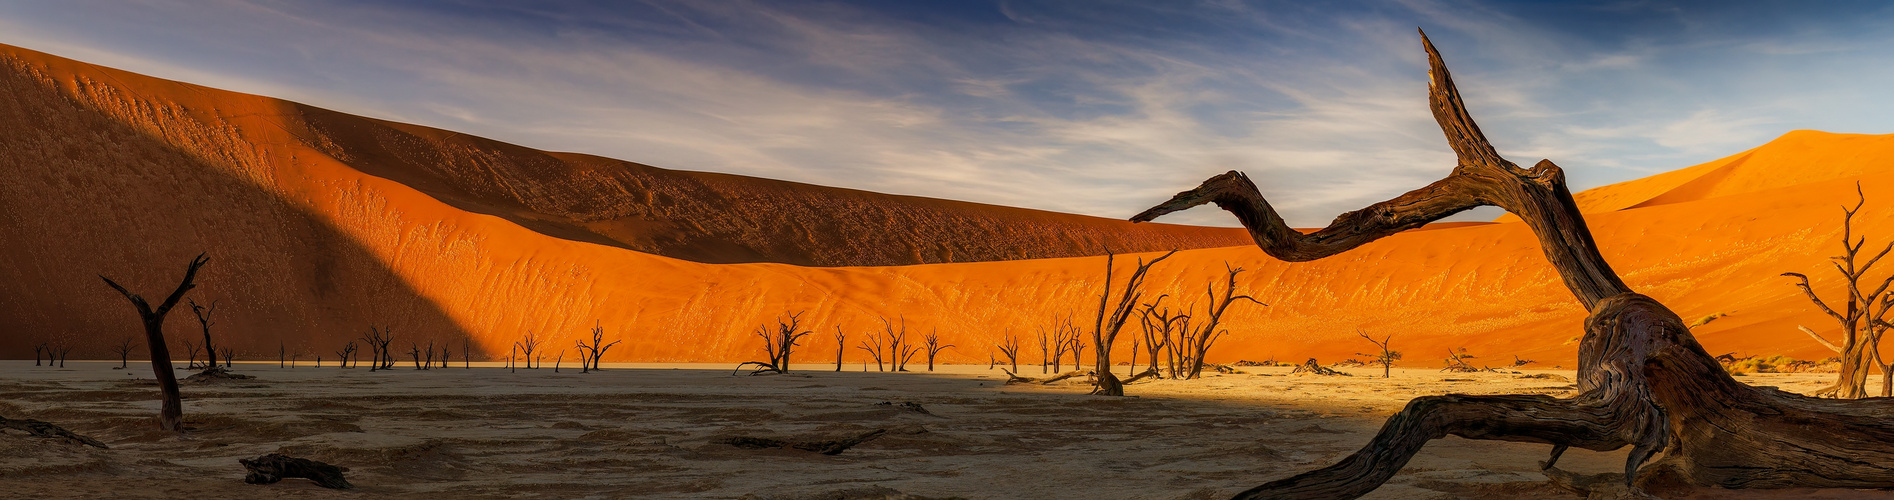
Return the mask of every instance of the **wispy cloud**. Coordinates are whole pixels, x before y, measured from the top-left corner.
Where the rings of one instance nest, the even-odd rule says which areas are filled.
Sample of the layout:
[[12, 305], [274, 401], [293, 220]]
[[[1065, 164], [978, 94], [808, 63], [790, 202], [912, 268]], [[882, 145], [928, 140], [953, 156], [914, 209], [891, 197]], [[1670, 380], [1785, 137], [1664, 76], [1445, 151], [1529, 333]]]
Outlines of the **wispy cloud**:
[[[1502, 152], [1525, 164], [1547, 156], [1566, 166], [1581, 189], [1734, 153], [1793, 127], [1887, 132], [1894, 105], [1881, 97], [1894, 57], [1859, 48], [1890, 41], [1883, 11], [1815, 13], [1845, 25], [1821, 30], [1754, 28], [1781, 13], [1699, 12], [1692, 6], [1639, 3], [1575, 6], [1419, 0], [1312, 7], [1296, 3], [1222, 1], [1188, 4], [1021, 2], [924, 7], [896, 2], [864, 4], [646, 1], [641, 3], [449, 4], [182, 2], [147, 0], [96, 5], [79, 2], [0, 5], [0, 41], [148, 73], [482, 135], [539, 148], [586, 152], [673, 168], [727, 172], [878, 191], [1122, 217], [1223, 170], [1244, 170], [1260, 181], [1292, 223], [1307, 226], [1429, 182], [1451, 168], [1453, 159], [1424, 104], [1424, 64], [1413, 29], [1423, 25], [1446, 54], [1475, 114]], [[1224, 214], [1199, 209], [1177, 216], [1176, 222], [1230, 225]]]

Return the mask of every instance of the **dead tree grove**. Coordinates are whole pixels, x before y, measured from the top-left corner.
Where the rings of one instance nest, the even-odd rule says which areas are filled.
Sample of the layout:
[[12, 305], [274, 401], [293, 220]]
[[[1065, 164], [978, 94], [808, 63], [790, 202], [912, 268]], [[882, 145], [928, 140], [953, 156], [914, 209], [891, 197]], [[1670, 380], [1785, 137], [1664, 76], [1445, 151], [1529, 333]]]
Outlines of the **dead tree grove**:
[[1106, 266], [1092, 338], [1094, 349], [1093, 395], [1124, 396], [1123, 384], [1112, 371], [1111, 351], [1117, 337], [1125, 324], [1133, 314], [1143, 295], [1142, 285], [1151, 267], [1177, 253], [1173, 250], [1147, 262], [1140, 256], [1116, 301], [1112, 301], [1115, 254], [1107, 251]]
[[[1132, 218], [1139, 222], [1210, 202], [1235, 215], [1266, 254], [1286, 261], [1301, 262], [1328, 257], [1475, 207], [1495, 205], [1519, 216], [1538, 239], [1542, 251], [1569, 290], [1589, 313], [1578, 349], [1578, 395], [1564, 399], [1543, 395], [1446, 395], [1418, 397], [1389, 419], [1366, 446], [1332, 466], [1265, 483], [1235, 498], [1356, 498], [1387, 482], [1429, 440], [1449, 436], [1549, 444], [1548, 475], [1571, 475], [1553, 467], [1569, 446], [1601, 451], [1632, 447], [1624, 466], [1624, 482], [1635, 487], [1641, 472], [1663, 467], [1693, 485], [1732, 488], [1834, 487], [1889, 488], [1894, 486], [1894, 399], [1817, 399], [1739, 383], [1698, 343], [1681, 318], [1662, 304], [1629, 288], [1602, 256], [1565, 182], [1563, 170], [1547, 159], [1526, 170], [1500, 157], [1471, 118], [1440, 56], [1422, 34], [1430, 65], [1429, 104], [1459, 163], [1445, 179], [1337, 218], [1327, 227], [1305, 235], [1286, 224], [1250, 179], [1238, 172], [1224, 173]], [[1647, 461], [1660, 452], [1665, 457], [1645, 467]]]
[[1853, 218], [1866, 202], [1857, 182], [1858, 202], [1851, 208], [1843, 206], [1842, 242], [1843, 254], [1830, 258], [1832, 266], [1843, 276], [1846, 295], [1840, 313], [1831, 307], [1814, 292], [1806, 275], [1792, 272], [1781, 275], [1798, 279], [1795, 284], [1821, 311], [1837, 321], [1843, 342], [1837, 345], [1807, 328], [1802, 330], [1840, 356], [1840, 367], [1835, 384], [1813, 393], [1847, 399], [1867, 397], [1866, 382], [1870, 368], [1883, 368], [1882, 397], [1894, 396], [1894, 377], [1881, 360], [1878, 346], [1888, 324], [1883, 318], [1894, 306], [1894, 296], [1888, 295], [1890, 284], [1894, 284], [1894, 274], [1890, 274], [1870, 291], [1864, 294], [1862, 279], [1873, 267], [1894, 248], [1894, 240], [1864, 263], [1859, 262], [1867, 238], [1855, 238], [1853, 234]]
[[142, 296], [132, 293], [110, 279], [100, 276], [109, 286], [123, 295], [136, 309], [141, 318], [146, 334], [146, 343], [150, 349], [151, 364], [163, 394], [159, 421], [161, 429], [174, 432], [183, 431], [181, 396], [162, 330], [165, 317], [184, 295], [196, 286], [194, 280], [198, 271], [209, 260], [201, 253], [191, 261], [183, 279], [172, 293], [157, 308], [152, 308]]

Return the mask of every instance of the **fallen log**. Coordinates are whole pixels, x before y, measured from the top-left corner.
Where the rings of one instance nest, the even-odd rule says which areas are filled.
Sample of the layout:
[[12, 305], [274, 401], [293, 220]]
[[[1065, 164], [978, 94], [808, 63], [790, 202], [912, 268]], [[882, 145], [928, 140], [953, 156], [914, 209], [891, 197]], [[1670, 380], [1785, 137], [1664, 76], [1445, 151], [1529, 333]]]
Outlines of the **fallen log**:
[[238, 460], [248, 471], [244, 481], [250, 484], [272, 484], [287, 478], [304, 478], [313, 481], [319, 486], [332, 489], [348, 489], [353, 487], [342, 475], [349, 469], [316, 461], [271, 453], [252, 459], [242, 459]]
[[106, 445], [92, 438], [72, 432], [62, 427], [48, 422], [31, 419], [11, 419], [4, 417], [0, 417], [0, 430], [9, 429], [22, 431], [37, 437], [53, 439], [61, 439], [71, 443], [95, 447], [102, 449], [109, 449]]
[[852, 447], [874, 439], [886, 433], [888, 429], [877, 429], [858, 435], [841, 439], [821, 440], [789, 440], [763, 437], [745, 436], [730, 437], [719, 441], [720, 443], [748, 449], [779, 448], [795, 449], [829, 455], [836, 455]]

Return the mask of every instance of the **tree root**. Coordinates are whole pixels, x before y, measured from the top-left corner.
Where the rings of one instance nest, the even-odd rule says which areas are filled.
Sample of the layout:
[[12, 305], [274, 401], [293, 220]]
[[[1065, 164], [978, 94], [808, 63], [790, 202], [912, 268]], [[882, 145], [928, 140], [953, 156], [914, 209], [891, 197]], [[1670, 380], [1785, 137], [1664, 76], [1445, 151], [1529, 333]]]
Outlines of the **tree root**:
[[837, 455], [852, 447], [874, 439], [886, 433], [888, 429], [876, 429], [853, 437], [831, 440], [788, 440], [748, 436], [740, 436], [727, 438], [717, 442], [747, 449], [778, 448], [786, 448], [814, 452], [826, 455]]
[[0, 417], [0, 430], [9, 429], [22, 431], [37, 437], [62, 439], [70, 443], [94, 447], [108, 450], [108, 446], [92, 438], [72, 432], [62, 427], [48, 422], [31, 419], [11, 419], [4, 417]]
[[252, 459], [242, 459], [238, 460], [248, 471], [244, 481], [250, 484], [272, 484], [286, 478], [304, 478], [312, 480], [319, 486], [332, 489], [348, 489], [353, 487], [342, 474], [349, 469], [311, 460], [289, 457], [281, 454], [271, 453]]

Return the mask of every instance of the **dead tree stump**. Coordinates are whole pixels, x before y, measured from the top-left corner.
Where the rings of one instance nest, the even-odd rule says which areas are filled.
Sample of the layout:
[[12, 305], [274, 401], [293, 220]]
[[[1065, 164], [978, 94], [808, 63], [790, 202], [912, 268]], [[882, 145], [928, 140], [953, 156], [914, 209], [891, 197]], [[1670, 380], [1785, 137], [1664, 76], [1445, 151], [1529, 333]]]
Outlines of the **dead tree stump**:
[[316, 461], [271, 453], [252, 459], [241, 459], [237, 460], [249, 471], [244, 480], [248, 484], [272, 484], [287, 478], [304, 478], [312, 480], [321, 487], [333, 489], [348, 489], [353, 487], [344, 477], [343, 473], [349, 469]]
[[1355, 498], [1374, 490], [1396, 473], [1427, 441], [1447, 436], [1552, 444], [1547, 470], [1569, 446], [1606, 452], [1630, 446], [1623, 483], [1634, 484], [1644, 463], [1660, 451], [1666, 457], [1652, 466], [1668, 467], [1692, 485], [1731, 488], [1829, 487], [1894, 489], [1894, 399], [1827, 400], [1739, 384], [1698, 344], [1681, 318], [1654, 299], [1631, 291], [1600, 254], [1559, 168], [1547, 159], [1525, 170], [1499, 156], [1469, 115], [1440, 56], [1423, 34], [1422, 41], [1430, 62], [1429, 100], [1433, 113], [1459, 159], [1452, 173], [1442, 180], [1362, 210], [1343, 214], [1326, 228], [1306, 235], [1288, 226], [1244, 174], [1229, 171], [1131, 219], [1138, 222], [1210, 202], [1235, 215], [1265, 252], [1279, 259], [1300, 262], [1328, 257], [1478, 206], [1497, 206], [1519, 216], [1538, 238], [1543, 252], [1574, 296], [1589, 311], [1579, 349], [1578, 395], [1564, 400], [1542, 395], [1423, 396], [1389, 419], [1367, 446], [1332, 466], [1260, 485], [1235, 498]]

